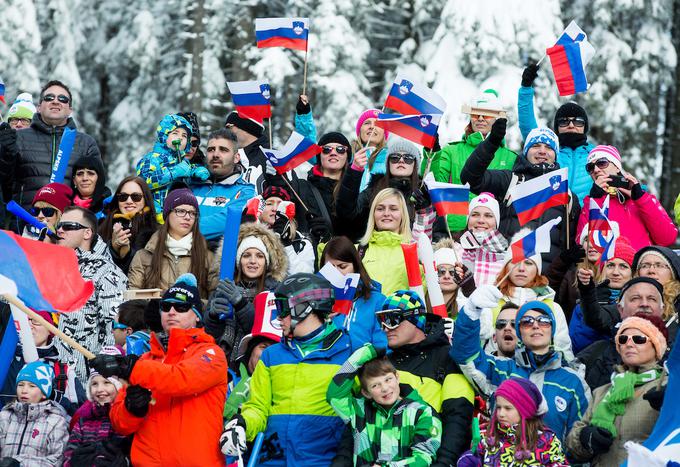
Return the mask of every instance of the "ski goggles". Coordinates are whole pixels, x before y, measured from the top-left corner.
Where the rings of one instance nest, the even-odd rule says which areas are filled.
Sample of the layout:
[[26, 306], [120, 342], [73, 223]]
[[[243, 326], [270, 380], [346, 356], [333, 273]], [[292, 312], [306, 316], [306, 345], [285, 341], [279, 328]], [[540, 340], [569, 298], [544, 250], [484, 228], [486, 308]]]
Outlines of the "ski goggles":
[[292, 297], [275, 297], [274, 301], [277, 311], [278, 318], [285, 318], [293, 314], [296, 316], [302, 316], [308, 307], [314, 307], [314, 302], [329, 299], [333, 299], [333, 293], [331, 289], [316, 289], [302, 292]]
[[420, 316], [422, 313], [422, 309], [414, 309], [405, 311], [400, 309], [393, 310], [376, 311], [376, 316], [381, 325], [389, 329], [396, 329], [403, 321]]

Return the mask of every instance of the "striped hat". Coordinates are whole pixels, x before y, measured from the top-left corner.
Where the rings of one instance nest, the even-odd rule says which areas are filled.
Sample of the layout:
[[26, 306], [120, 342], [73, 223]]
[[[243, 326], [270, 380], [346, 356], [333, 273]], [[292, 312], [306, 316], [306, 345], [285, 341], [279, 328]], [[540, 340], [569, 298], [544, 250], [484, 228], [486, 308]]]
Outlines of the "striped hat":
[[591, 163], [604, 158], [617, 167], [619, 171], [623, 171], [621, 157], [618, 150], [614, 146], [606, 145], [598, 145], [589, 152], [586, 164]]

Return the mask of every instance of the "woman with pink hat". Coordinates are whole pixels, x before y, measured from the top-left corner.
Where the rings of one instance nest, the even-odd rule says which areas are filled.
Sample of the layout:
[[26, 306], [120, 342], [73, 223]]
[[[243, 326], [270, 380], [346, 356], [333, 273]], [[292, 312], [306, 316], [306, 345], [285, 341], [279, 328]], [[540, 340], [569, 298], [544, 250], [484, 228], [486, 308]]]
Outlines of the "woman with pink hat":
[[357, 139], [353, 141], [352, 146], [353, 153], [357, 156], [359, 152], [365, 153], [368, 160], [367, 170], [364, 172], [361, 183], [361, 192], [367, 187], [373, 174], [384, 174], [386, 171], [386, 164], [387, 154], [386, 143], [390, 133], [375, 125], [379, 113], [379, 109], [366, 109], [359, 117], [356, 124], [356, 133]]

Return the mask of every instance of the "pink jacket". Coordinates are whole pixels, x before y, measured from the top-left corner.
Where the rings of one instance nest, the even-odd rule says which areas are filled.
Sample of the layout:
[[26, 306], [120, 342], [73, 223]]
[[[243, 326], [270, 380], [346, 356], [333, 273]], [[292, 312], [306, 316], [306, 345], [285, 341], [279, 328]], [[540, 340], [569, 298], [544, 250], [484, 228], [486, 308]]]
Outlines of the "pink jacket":
[[[646, 191], [642, 197], [635, 201], [629, 198], [622, 204], [616, 196], [610, 196], [609, 205], [609, 219], [618, 223], [621, 236], [627, 237], [633, 248], [637, 250], [650, 245], [668, 246], [673, 244], [678, 234], [678, 230], [668, 214], [656, 197]], [[577, 226], [576, 239], [580, 238], [581, 232], [588, 222], [590, 196], [586, 196]], [[604, 196], [595, 199], [601, 207], [604, 200]]]

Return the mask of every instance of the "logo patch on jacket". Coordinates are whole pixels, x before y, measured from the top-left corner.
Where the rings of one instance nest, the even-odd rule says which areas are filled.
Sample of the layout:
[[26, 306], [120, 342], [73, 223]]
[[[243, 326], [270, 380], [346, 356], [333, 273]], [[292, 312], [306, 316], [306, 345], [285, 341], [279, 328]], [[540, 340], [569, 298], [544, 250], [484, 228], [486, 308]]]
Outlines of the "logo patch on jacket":
[[34, 439], [38, 437], [40, 433], [38, 429], [36, 427], [32, 432], [31, 437]]
[[565, 399], [560, 396], [555, 396], [554, 401], [556, 407], [559, 412], [563, 412], [565, 411], [567, 407], [567, 403]]

